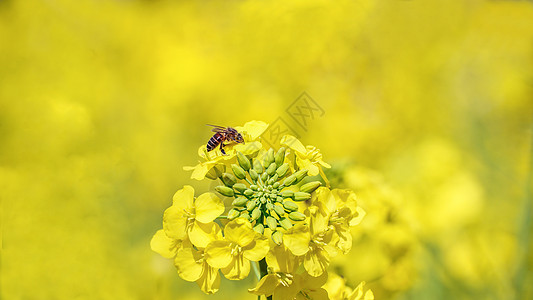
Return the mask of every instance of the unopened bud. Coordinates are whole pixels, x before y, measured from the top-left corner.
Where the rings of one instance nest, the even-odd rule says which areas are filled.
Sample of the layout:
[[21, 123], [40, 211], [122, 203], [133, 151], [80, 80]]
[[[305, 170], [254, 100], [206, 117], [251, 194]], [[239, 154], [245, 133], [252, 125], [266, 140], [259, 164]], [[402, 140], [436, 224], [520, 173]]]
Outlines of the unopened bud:
[[311, 193], [315, 191], [319, 186], [320, 188], [321, 182], [317, 181], [313, 181], [305, 184], [300, 187], [300, 191], [303, 192]]
[[278, 205], [273, 205], [273, 209], [276, 213], [277, 215], [281, 217], [285, 212], [284, 213], [284, 208], [282, 206]]
[[267, 169], [266, 172], [269, 176], [272, 176], [276, 171], [277, 167], [275, 163], [274, 162], [270, 164]]
[[289, 164], [287, 163], [285, 163], [278, 167], [278, 170], [277, 168], [276, 172], [280, 178], [284, 177], [289, 169]]
[[276, 232], [272, 233], [271, 237], [274, 243], [278, 244], [276, 245], [281, 245], [283, 240], [283, 236], [282, 232], [278, 231], [274, 231]]
[[246, 204], [249, 200], [246, 198], [241, 196], [241, 197], [236, 198], [232, 203], [233, 207], [234, 206], [242, 207], [246, 205]]
[[252, 212], [251, 217], [252, 220], [256, 220], [260, 218], [262, 213], [261, 212], [260, 207], [256, 207]]
[[234, 192], [232, 188], [225, 186], [219, 186], [215, 187], [215, 190], [224, 196], [228, 197], [232, 197], [234, 196]]
[[254, 160], [253, 165], [253, 169], [259, 174], [263, 172], [263, 167], [259, 160], [255, 159]]
[[231, 209], [228, 213], [227, 218], [229, 219], [227, 220], [232, 220], [236, 218], [240, 215], [240, 212], [234, 209]]
[[297, 211], [298, 209], [298, 205], [292, 201], [287, 200], [283, 202], [283, 207], [288, 210], [291, 211]]
[[233, 174], [227, 173], [223, 173], [222, 176], [222, 181], [223, 181], [225, 185], [230, 187], [234, 185], [235, 184], [237, 180]]
[[286, 230], [290, 229], [293, 225], [291, 221], [290, 220], [286, 218], [282, 218], [279, 222], [280, 226]]
[[244, 179], [246, 176], [246, 171], [241, 167], [235, 164], [233, 164], [231, 165], [233, 172], [238, 179]]
[[264, 158], [264, 165], [267, 166], [274, 162], [275, 160], [274, 156], [274, 152], [273, 148], [270, 148], [267, 152]]
[[288, 215], [291, 220], [296, 221], [301, 221], [305, 220], [306, 216], [303, 213], [299, 212], [292, 212]]
[[237, 183], [233, 185], [233, 188], [240, 193], [243, 193], [247, 188], [245, 184], [241, 183]]
[[283, 183], [285, 186], [289, 186], [293, 184], [296, 180], [297, 179], [295, 175], [293, 174], [291, 175], [285, 179]]
[[296, 176], [296, 182], [294, 183], [297, 183], [304, 179], [307, 175], [308, 171], [307, 169], [302, 169], [293, 174], [294, 175]]
[[245, 155], [240, 152], [237, 152], [237, 160], [239, 164], [244, 170], [248, 171], [251, 167], [250, 161]]
[[278, 167], [282, 165], [284, 161], [286, 150], [284, 147], [281, 147], [277, 152], [275, 156], [275, 162]]
[[281, 192], [281, 196], [284, 198], [292, 198], [294, 196], [294, 192], [291, 190], [285, 190]]
[[261, 234], [263, 234], [264, 230], [264, 228], [263, 224], [259, 223], [253, 227], [253, 230]]
[[250, 171], [249, 169], [249, 173], [251, 178], [254, 182], [256, 182], [259, 176], [257, 172], [253, 169], [252, 169]]
[[294, 200], [297, 201], [303, 201], [307, 200], [311, 198], [311, 194], [310, 193], [302, 192], [298, 192], [294, 193]]
[[272, 230], [274, 231], [277, 227], [278, 223], [276, 219], [270, 216], [269, 215], [266, 219], [267, 226]]

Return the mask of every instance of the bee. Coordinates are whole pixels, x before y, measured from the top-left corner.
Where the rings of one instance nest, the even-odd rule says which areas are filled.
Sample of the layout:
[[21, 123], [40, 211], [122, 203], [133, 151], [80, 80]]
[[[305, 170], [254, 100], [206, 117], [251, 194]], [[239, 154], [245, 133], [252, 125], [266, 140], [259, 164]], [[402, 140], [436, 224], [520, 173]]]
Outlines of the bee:
[[224, 142], [226, 141], [230, 142], [232, 141], [236, 143], [244, 143], [243, 136], [235, 129], [231, 127], [225, 127], [214, 125], [206, 124], [209, 126], [215, 127], [211, 130], [216, 133], [210, 138], [207, 144], [207, 152], [211, 151], [220, 145], [220, 149], [223, 154], [226, 155], [224, 148]]

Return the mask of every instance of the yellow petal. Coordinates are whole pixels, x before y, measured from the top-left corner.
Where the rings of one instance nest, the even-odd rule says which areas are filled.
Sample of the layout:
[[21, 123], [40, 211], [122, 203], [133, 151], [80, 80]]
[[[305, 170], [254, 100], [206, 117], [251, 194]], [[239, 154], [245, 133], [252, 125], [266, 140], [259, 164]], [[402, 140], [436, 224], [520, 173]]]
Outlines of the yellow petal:
[[320, 288], [321, 287], [327, 282], [328, 278], [328, 272], [324, 272], [324, 273], [317, 277], [314, 277], [306, 273], [302, 274], [302, 279], [303, 289], [307, 290], [311, 290]]
[[308, 159], [302, 159], [298, 157], [297, 156], [296, 161], [297, 165], [301, 168], [299, 169], [307, 169], [310, 176], [315, 176], [319, 174], [319, 168], [316, 164], [312, 162]]
[[309, 228], [302, 224], [298, 224], [293, 227], [283, 234], [283, 243], [294, 255], [299, 256], [303, 255], [307, 253], [309, 249], [310, 235]]
[[240, 255], [236, 256], [234, 258], [227, 267], [221, 269], [222, 272], [228, 280], [241, 280], [247, 277], [250, 271], [250, 264], [249, 260]]
[[315, 199], [313, 204], [315, 204], [315, 202], [319, 202], [323, 203], [329, 212], [332, 213], [336, 211], [338, 206], [337, 201], [335, 197], [336, 194], [333, 192], [336, 190], [330, 190], [329, 188], [325, 187], [319, 187], [315, 192], [316, 197], [313, 199]]
[[188, 209], [192, 208], [193, 204], [194, 192], [193, 186], [186, 185], [182, 188], [184, 189], [179, 190], [174, 194], [173, 199], [173, 206], [174, 206], [180, 209]]
[[222, 268], [228, 266], [231, 262], [233, 258], [230, 247], [230, 242], [223, 240], [219, 241], [214, 241], [208, 244], [205, 250], [205, 258], [209, 265], [216, 268]]
[[250, 222], [243, 218], [238, 218], [226, 224], [224, 230], [225, 238], [229, 241], [234, 242], [238, 244], [243, 247], [246, 246], [252, 242], [256, 233], [252, 228]]
[[288, 147], [293, 150], [295, 151], [302, 156], [304, 156], [307, 154], [307, 150], [305, 146], [295, 137], [291, 135], [287, 135], [283, 136], [280, 142], [281, 145]]
[[275, 272], [294, 273], [299, 264], [299, 259], [294, 255], [283, 245], [277, 246], [271, 246], [271, 249], [266, 256], [266, 261], [269, 267], [271, 267]]
[[199, 180], [203, 180], [208, 172], [209, 171], [209, 167], [207, 165], [203, 164], [199, 164], [192, 169], [193, 171], [190, 178], [192, 179]]
[[182, 240], [186, 238], [187, 234], [186, 232], [187, 222], [187, 218], [184, 214], [183, 210], [173, 205], [165, 210], [163, 218], [163, 228], [167, 236], [174, 239], [178, 239]]
[[[292, 274], [294, 275], [293, 283], [288, 286], [278, 285], [274, 291], [273, 296], [273, 300], [294, 300], [302, 289], [301, 278], [301, 276], [296, 274]], [[309, 299], [304, 299], [307, 300]]]
[[194, 203], [196, 210], [196, 220], [203, 223], [208, 223], [212, 221], [217, 217], [224, 212], [225, 207], [223, 201], [217, 196], [213, 193], [205, 193], [198, 196]]
[[241, 127], [235, 127], [235, 129], [241, 133], [244, 137], [246, 140], [246, 142], [255, 140], [262, 135], [269, 125], [267, 123], [260, 121], [253, 120], [246, 123]]
[[363, 281], [357, 286], [349, 296], [348, 299], [351, 300], [362, 300], [363, 294], [363, 288], [365, 284], [365, 282]]
[[304, 268], [311, 276], [316, 277], [322, 275], [326, 270], [329, 264], [329, 259], [328, 255], [325, 251], [321, 251], [317, 249], [313, 249], [315, 250], [310, 251], [305, 255], [304, 260]]
[[156, 232], [152, 238], [150, 243], [151, 249], [166, 258], [173, 258], [176, 254], [177, 249], [179, 248], [181, 243], [179, 240], [170, 238], [165, 234], [163, 229], [161, 229]]
[[273, 274], [269, 274], [260, 279], [256, 287], [248, 290], [250, 292], [257, 295], [263, 295], [268, 296], [272, 295], [272, 294], [279, 283], [277, 276]]
[[219, 289], [220, 283], [220, 277], [219, 270], [215, 268], [210, 267], [207, 263], [204, 263], [204, 270], [201, 277], [196, 281], [202, 291], [207, 294], [212, 294], [216, 293]]
[[247, 259], [253, 261], [258, 261], [264, 258], [268, 252], [270, 248], [269, 245], [269, 239], [262, 235], [256, 235], [256, 237], [254, 241], [245, 247], [244, 246], [243, 256]]
[[197, 262], [201, 257], [201, 253], [194, 249], [189, 247], [179, 249], [177, 252], [176, 257], [174, 262], [178, 272], [178, 275], [183, 279], [187, 281], [195, 281], [199, 279], [201, 275], [203, 270], [202, 263]]
[[362, 220], [366, 214], [366, 213], [363, 208], [359, 207], [356, 208], [357, 216], [350, 220], [350, 226], [355, 226], [361, 223]]
[[258, 141], [254, 141], [252, 142], [248, 142], [244, 144], [239, 144], [235, 145], [233, 149], [240, 152], [245, 155], [250, 155], [262, 149], [262, 144]]
[[369, 290], [365, 293], [364, 300], [374, 300], [374, 296], [372, 290]]
[[206, 224], [198, 222], [194, 222], [194, 224], [191, 229], [188, 236], [193, 245], [200, 248], [204, 248], [211, 242], [222, 238], [221, 228], [216, 223], [212, 223]]
[[322, 233], [328, 229], [329, 215], [325, 206], [323, 202], [315, 202], [316, 205], [311, 206], [308, 208], [310, 217], [310, 224], [309, 228], [312, 236]]
[[304, 296], [301, 294], [299, 294], [300, 298], [298, 297], [294, 298], [297, 300], [306, 300], [310, 299], [317, 300], [329, 300], [328, 294], [327, 291], [321, 288], [318, 289], [310, 291], [306, 291], [306, 296]]
[[352, 236], [348, 224], [344, 225], [335, 226], [335, 232], [338, 236], [337, 247], [344, 253], [342, 254], [346, 254], [351, 250], [352, 246]]

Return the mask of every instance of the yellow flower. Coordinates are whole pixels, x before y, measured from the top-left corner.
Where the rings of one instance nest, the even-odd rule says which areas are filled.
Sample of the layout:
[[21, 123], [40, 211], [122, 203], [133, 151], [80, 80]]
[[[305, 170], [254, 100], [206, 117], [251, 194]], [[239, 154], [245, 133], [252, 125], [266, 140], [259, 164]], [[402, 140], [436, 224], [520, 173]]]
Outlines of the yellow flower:
[[374, 300], [374, 296], [372, 291], [370, 290], [368, 290], [364, 293], [363, 292], [363, 288], [365, 284], [365, 283], [363, 280], [358, 286], [351, 294], [348, 298], [348, 300]]
[[191, 179], [202, 180], [207, 176], [214, 180], [217, 177], [215, 172], [210, 172], [215, 166], [223, 167], [235, 162], [236, 150], [246, 155], [252, 154], [261, 149], [262, 145], [259, 140], [261, 135], [267, 128], [269, 124], [259, 121], [250, 121], [241, 126], [235, 127], [236, 130], [243, 135], [245, 143], [235, 144], [230, 144], [225, 147], [226, 156], [219, 151], [215, 150], [208, 152], [205, 145], [200, 146], [198, 153], [201, 159], [197, 165], [193, 167], [189, 166], [182, 167], [186, 171], [193, 171], [191, 175]]
[[334, 273], [330, 273], [327, 281], [323, 287], [328, 293], [329, 299], [334, 300], [373, 300], [374, 298], [373, 294], [371, 290], [367, 290], [366, 293], [363, 293], [363, 289], [365, 282], [361, 282], [355, 290], [347, 286], [345, 279], [341, 277]]
[[[193, 247], [189, 243], [188, 245], [178, 250], [175, 259], [175, 265], [178, 271], [178, 275], [183, 279], [187, 281], [196, 282], [204, 293], [208, 294], [212, 294], [218, 291], [220, 283], [220, 278], [219, 269], [211, 266], [206, 262], [204, 248], [198, 247]], [[211, 241], [212, 241], [222, 238], [221, 229], [217, 224], [211, 222], [211, 230], [209, 236]]]
[[330, 168], [332, 167], [327, 163], [322, 160], [322, 155], [319, 149], [311, 145], [305, 146], [295, 137], [291, 135], [285, 135], [281, 140], [280, 144], [289, 148], [293, 150], [296, 156], [296, 163], [300, 169], [307, 169], [310, 176], [317, 176], [319, 173], [329, 187], [329, 182], [326, 177], [321, 167]]
[[300, 256], [304, 255], [303, 264], [306, 271], [312, 276], [316, 277], [321, 275], [326, 272], [331, 257], [337, 254], [335, 247], [333, 246], [335, 242], [332, 230], [328, 230], [328, 215], [323, 203], [318, 203], [308, 208], [310, 219], [310, 226], [298, 224], [286, 231], [283, 235], [283, 242], [294, 255]]
[[150, 245], [152, 250], [158, 253], [162, 256], [166, 258], [173, 258], [178, 250], [182, 244], [181, 240], [169, 238], [165, 233], [163, 229], [159, 229], [154, 235], [151, 240]]
[[306, 300], [310, 299], [317, 300], [329, 300], [328, 294], [326, 290], [321, 287], [327, 282], [328, 273], [324, 271], [324, 273], [317, 277], [311, 276], [306, 273], [297, 277], [297, 281], [300, 288], [299, 292], [294, 299], [299, 300]]
[[327, 210], [325, 213], [329, 218], [328, 223], [336, 236], [336, 241], [335, 246], [343, 252], [343, 254], [347, 254], [351, 250], [352, 244], [352, 236], [350, 230], [350, 226], [358, 225], [364, 215], [364, 211], [357, 204], [355, 193], [349, 190], [337, 189], [331, 190], [325, 187], [321, 187], [316, 190], [312, 203], [318, 207], [321, 202]]
[[251, 224], [243, 218], [238, 218], [226, 224], [224, 231], [225, 236], [223, 240], [217, 240], [208, 244], [205, 251], [207, 263], [212, 266], [221, 269], [226, 278], [233, 280], [240, 280], [245, 278], [249, 274], [250, 268], [250, 261], [258, 261], [265, 257], [269, 249], [269, 242], [267, 238], [253, 231]]
[[294, 274], [299, 265], [299, 259], [295, 256], [284, 246], [275, 246], [273, 245], [265, 257], [268, 267], [268, 275], [263, 276], [255, 288], [249, 290], [252, 294], [269, 296], [273, 295], [273, 299], [293, 299], [300, 290], [299, 284], [294, 284]]
[[183, 240], [187, 238], [197, 247], [205, 247], [211, 241], [212, 229], [212, 224], [210, 224], [214, 219], [224, 212], [224, 202], [213, 193], [205, 193], [194, 199], [194, 189], [190, 186], [186, 185], [184, 188], [176, 192], [173, 198], [173, 204], [165, 210], [163, 218], [163, 228], [166, 235], [172, 239]]

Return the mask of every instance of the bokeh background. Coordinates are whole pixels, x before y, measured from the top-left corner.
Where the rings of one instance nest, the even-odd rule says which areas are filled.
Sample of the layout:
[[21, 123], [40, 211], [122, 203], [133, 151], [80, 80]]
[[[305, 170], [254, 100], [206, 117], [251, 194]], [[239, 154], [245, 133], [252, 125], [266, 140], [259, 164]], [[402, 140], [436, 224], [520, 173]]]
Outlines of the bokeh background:
[[173, 193], [187, 183], [204, 190], [203, 184], [192, 181], [182, 167], [197, 164], [197, 148], [211, 136], [206, 123], [238, 126], [252, 119], [272, 122], [280, 117], [292, 122], [285, 109], [305, 90], [326, 113], [311, 120], [305, 130], [292, 123], [304, 143], [316, 145], [333, 167], [328, 173], [335, 187], [354, 188], [368, 216], [354, 234], [354, 247], [351, 254], [334, 262], [332, 267], [354, 288], [363, 279], [379, 299], [533, 299], [532, 211], [533, 9], [532, 1], [364, 0], [330, 2], [323, 0], [269, 1], [122, 1], [0, 0], [0, 101], [1, 299], [256, 299], [245, 290], [254, 285], [253, 277], [243, 282], [222, 281], [221, 291], [213, 296], [203, 295], [196, 285], [179, 279], [171, 262], [150, 251], [149, 240], [161, 224], [163, 210], [170, 205]]

